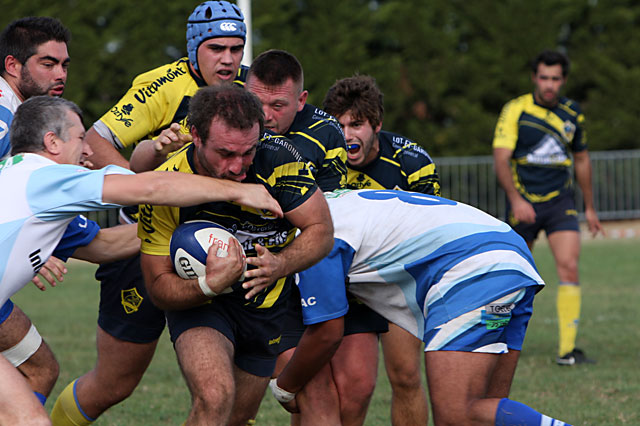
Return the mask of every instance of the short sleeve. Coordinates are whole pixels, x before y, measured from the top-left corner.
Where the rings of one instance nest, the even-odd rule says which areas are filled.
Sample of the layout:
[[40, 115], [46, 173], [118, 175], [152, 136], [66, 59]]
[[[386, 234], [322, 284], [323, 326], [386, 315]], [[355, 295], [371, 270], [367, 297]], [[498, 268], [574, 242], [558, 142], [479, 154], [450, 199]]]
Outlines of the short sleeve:
[[79, 215], [68, 225], [61, 239], [53, 253], [54, 256], [66, 262], [73, 254], [77, 248], [88, 245], [95, 237], [100, 230], [100, 226], [95, 222], [81, 215]]

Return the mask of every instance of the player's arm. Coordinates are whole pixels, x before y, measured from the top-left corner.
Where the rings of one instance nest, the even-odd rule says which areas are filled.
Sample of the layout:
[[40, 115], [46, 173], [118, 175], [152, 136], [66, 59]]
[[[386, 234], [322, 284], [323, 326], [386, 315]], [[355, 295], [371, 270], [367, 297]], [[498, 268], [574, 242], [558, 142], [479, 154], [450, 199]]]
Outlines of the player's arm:
[[90, 262], [99, 264], [123, 259], [131, 257], [139, 252], [140, 246], [140, 241], [137, 235], [137, 224], [128, 224], [107, 228], [103, 228], [97, 233], [95, 238], [86, 246], [78, 247], [74, 252], [71, 257]]
[[303, 204], [284, 214], [285, 218], [293, 225], [300, 230], [300, 234], [279, 253], [272, 253], [264, 247], [256, 245], [257, 256], [247, 258], [247, 264], [254, 265], [256, 269], [248, 270], [245, 275], [247, 279], [243, 284], [244, 289], [252, 289], [245, 295], [246, 299], [250, 299], [281, 277], [287, 276], [306, 269], [327, 255], [333, 246], [333, 226], [328, 206], [321, 191], [316, 190]]
[[162, 131], [158, 138], [152, 140], [148, 139], [139, 143], [134, 150], [130, 158], [130, 164], [131, 170], [138, 173], [155, 169], [166, 160], [169, 154], [179, 149], [187, 143], [191, 142], [192, 138], [190, 134], [182, 133], [180, 124], [176, 123], [172, 123], [170, 127]]
[[135, 174], [112, 174], [105, 176], [104, 180], [102, 197], [104, 202], [125, 205], [147, 204], [183, 207], [209, 202], [224, 201], [232, 201], [249, 207], [271, 211], [278, 217], [282, 217], [282, 211], [279, 205], [262, 185], [254, 184], [244, 184], [232, 181], [190, 174], [158, 171]]
[[92, 164], [94, 168], [100, 168], [112, 164], [125, 168], [129, 168], [129, 161], [126, 160], [110, 142], [98, 134], [94, 127], [91, 127], [87, 132], [85, 139], [93, 152], [93, 154], [87, 158]]
[[589, 229], [593, 236], [595, 236], [600, 232], [604, 234], [604, 229], [603, 229], [594, 206], [592, 186], [592, 170], [590, 157], [586, 149], [582, 151], [574, 153], [574, 163], [576, 180], [582, 192], [585, 210], [585, 217], [587, 221]]
[[[154, 304], [159, 308], [165, 310], [179, 310], [191, 308], [202, 304], [209, 300], [210, 296], [205, 295], [198, 279], [187, 280], [180, 277], [176, 274], [170, 257], [141, 253], [141, 266], [147, 290]], [[217, 245], [212, 245], [209, 249], [207, 254], [205, 283], [213, 293], [219, 294], [238, 281], [244, 269], [245, 262], [242, 256], [242, 250], [237, 240], [231, 238], [229, 242], [229, 253], [227, 257], [217, 257]]]
[[505, 192], [510, 204], [515, 219], [524, 223], [531, 223], [535, 221], [535, 212], [532, 205], [528, 201], [524, 199], [518, 191], [513, 181], [510, 162], [513, 151], [507, 148], [494, 147], [493, 152], [494, 168], [498, 182]]

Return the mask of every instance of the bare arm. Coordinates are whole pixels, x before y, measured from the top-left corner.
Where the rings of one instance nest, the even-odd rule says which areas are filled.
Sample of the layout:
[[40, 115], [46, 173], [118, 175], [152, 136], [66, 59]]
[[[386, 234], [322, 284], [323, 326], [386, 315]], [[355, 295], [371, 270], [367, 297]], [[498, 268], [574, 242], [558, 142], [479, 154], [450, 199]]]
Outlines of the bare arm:
[[72, 257], [94, 263], [102, 263], [115, 261], [131, 257], [138, 253], [140, 248], [140, 241], [137, 235], [137, 224], [129, 224], [106, 228], [101, 229], [93, 240], [87, 246], [79, 247], [73, 253]]
[[92, 126], [88, 131], [85, 138], [93, 153], [88, 159], [95, 168], [101, 168], [111, 164], [120, 166], [124, 168], [129, 168], [129, 163], [108, 140], [105, 139], [98, 134]]
[[254, 184], [243, 184], [233, 181], [183, 173], [155, 171], [131, 175], [121, 175], [117, 174], [105, 176], [103, 188], [103, 201], [123, 205], [147, 204], [176, 206], [180, 207], [195, 205], [207, 202], [230, 201], [258, 209], [270, 210], [278, 217], [282, 217], [282, 211], [279, 205], [268, 193], [262, 185]]
[[604, 231], [596, 213], [593, 200], [592, 183], [592, 171], [590, 158], [587, 150], [574, 153], [574, 163], [576, 178], [582, 192], [585, 208], [585, 216], [590, 231], [594, 237], [600, 232], [604, 235]]
[[321, 191], [317, 190], [310, 198], [301, 205], [289, 212], [285, 213], [285, 218], [292, 224], [301, 230], [300, 234], [280, 252], [275, 254], [260, 245], [256, 245], [257, 257], [247, 257], [247, 263], [256, 266], [257, 269], [248, 270], [245, 275], [247, 279], [243, 284], [244, 289], [250, 289], [245, 298], [250, 299], [262, 290], [280, 278], [306, 269], [325, 257], [331, 250], [333, 246], [333, 226], [328, 206]]
[[137, 145], [132, 154], [130, 160], [130, 164], [131, 170], [138, 173], [155, 169], [167, 159], [168, 154], [179, 149], [192, 140], [192, 135], [181, 133], [181, 126], [177, 123], [172, 123], [170, 127], [162, 131], [156, 140], [144, 140]]
[[[202, 292], [197, 279], [186, 280], [177, 275], [169, 256], [162, 256], [150, 255], [142, 253], [141, 258], [141, 266], [147, 290], [155, 305], [164, 310], [177, 310], [186, 309], [203, 304], [210, 299]], [[219, 294], [239, 280], [244, 268], [244, 262], [240, 245], [234, 238], [229, 240], [229, 255], [225, 257], [216, 257], [217, 246], [213, 245], [208, 249], [206, 268], [206, 283], [214, 293]]]
[[514, 184], [510, 166], [510, 161], [513, 151], [506, 148], [494, 148], [493, 153], [495, 171], [499, 185], [504, 189], [510, 204], [515, 219], [521, 222], [528, 223], [533, 223], [535, 220], [535, 212], [532, 205], [520, 195]]

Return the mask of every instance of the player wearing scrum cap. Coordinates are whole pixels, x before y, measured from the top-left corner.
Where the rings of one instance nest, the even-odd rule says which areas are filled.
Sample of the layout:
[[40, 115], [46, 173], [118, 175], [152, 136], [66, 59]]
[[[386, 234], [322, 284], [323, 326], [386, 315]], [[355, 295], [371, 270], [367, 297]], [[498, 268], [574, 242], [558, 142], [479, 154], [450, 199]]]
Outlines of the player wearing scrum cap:
[[[144, 167], [149, 170], [164, 160], [168, 152], [191, 140], [185, 125], [189, 100], [200, 87], [241, 81], [246, 69], [240, 69], [246, 31], [243, 14], [237, 6], [225, 1], [206, 1], [196, 7], [188, 19], [186, 32], [188, 56], [137, 76], [129, 90], [87, 133], [86, 139], [93, 152], [90, 158], [96, 168], [114, 164], [129, 168], [129, 162], [117, 151], [136, 144], [141, 140], [155, 137], [156, 141], [148, 141], [150, 151], [141, 151], [139, 157], [156, 164]], [[54, 425], [72, 425], [90, 424], [107, 409], [127, 398], [137, 386], [152, 359], [158, 340], [165, 326], [164, 313], [151, 303], [144, 286], [139, 263], [139, 255], [130, 259], [103, 265], [98, 270], [95, 277], [102, 282], [97, 333], [97, 360], [95, 368], [69, 384], [57, 399], [52, 414]]]

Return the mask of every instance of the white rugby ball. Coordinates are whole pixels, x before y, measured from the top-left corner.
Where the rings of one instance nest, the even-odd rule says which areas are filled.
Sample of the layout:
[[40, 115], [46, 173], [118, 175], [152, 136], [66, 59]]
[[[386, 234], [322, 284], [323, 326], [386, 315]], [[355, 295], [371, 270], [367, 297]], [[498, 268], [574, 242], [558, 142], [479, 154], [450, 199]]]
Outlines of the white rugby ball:
[[[188, 279], [193, 279], [206, 276], [206, 261], [209, 248], [213, 245], [218, 247], [216, 254], [219, 257], [228, 257], [229, 241], [236, 238], [227, 229], [213, 222], [200, 220], [186, 222], [180, 225], [174, 230], [170, 242], [170, 255], [174, 265], [176, 272], [181, 278]], [[239, 281], [243, 281], [246, 270], [246, 262], [244, 269]], [[243, 258], [246, 258], [244, 251], [240, 245]]]

